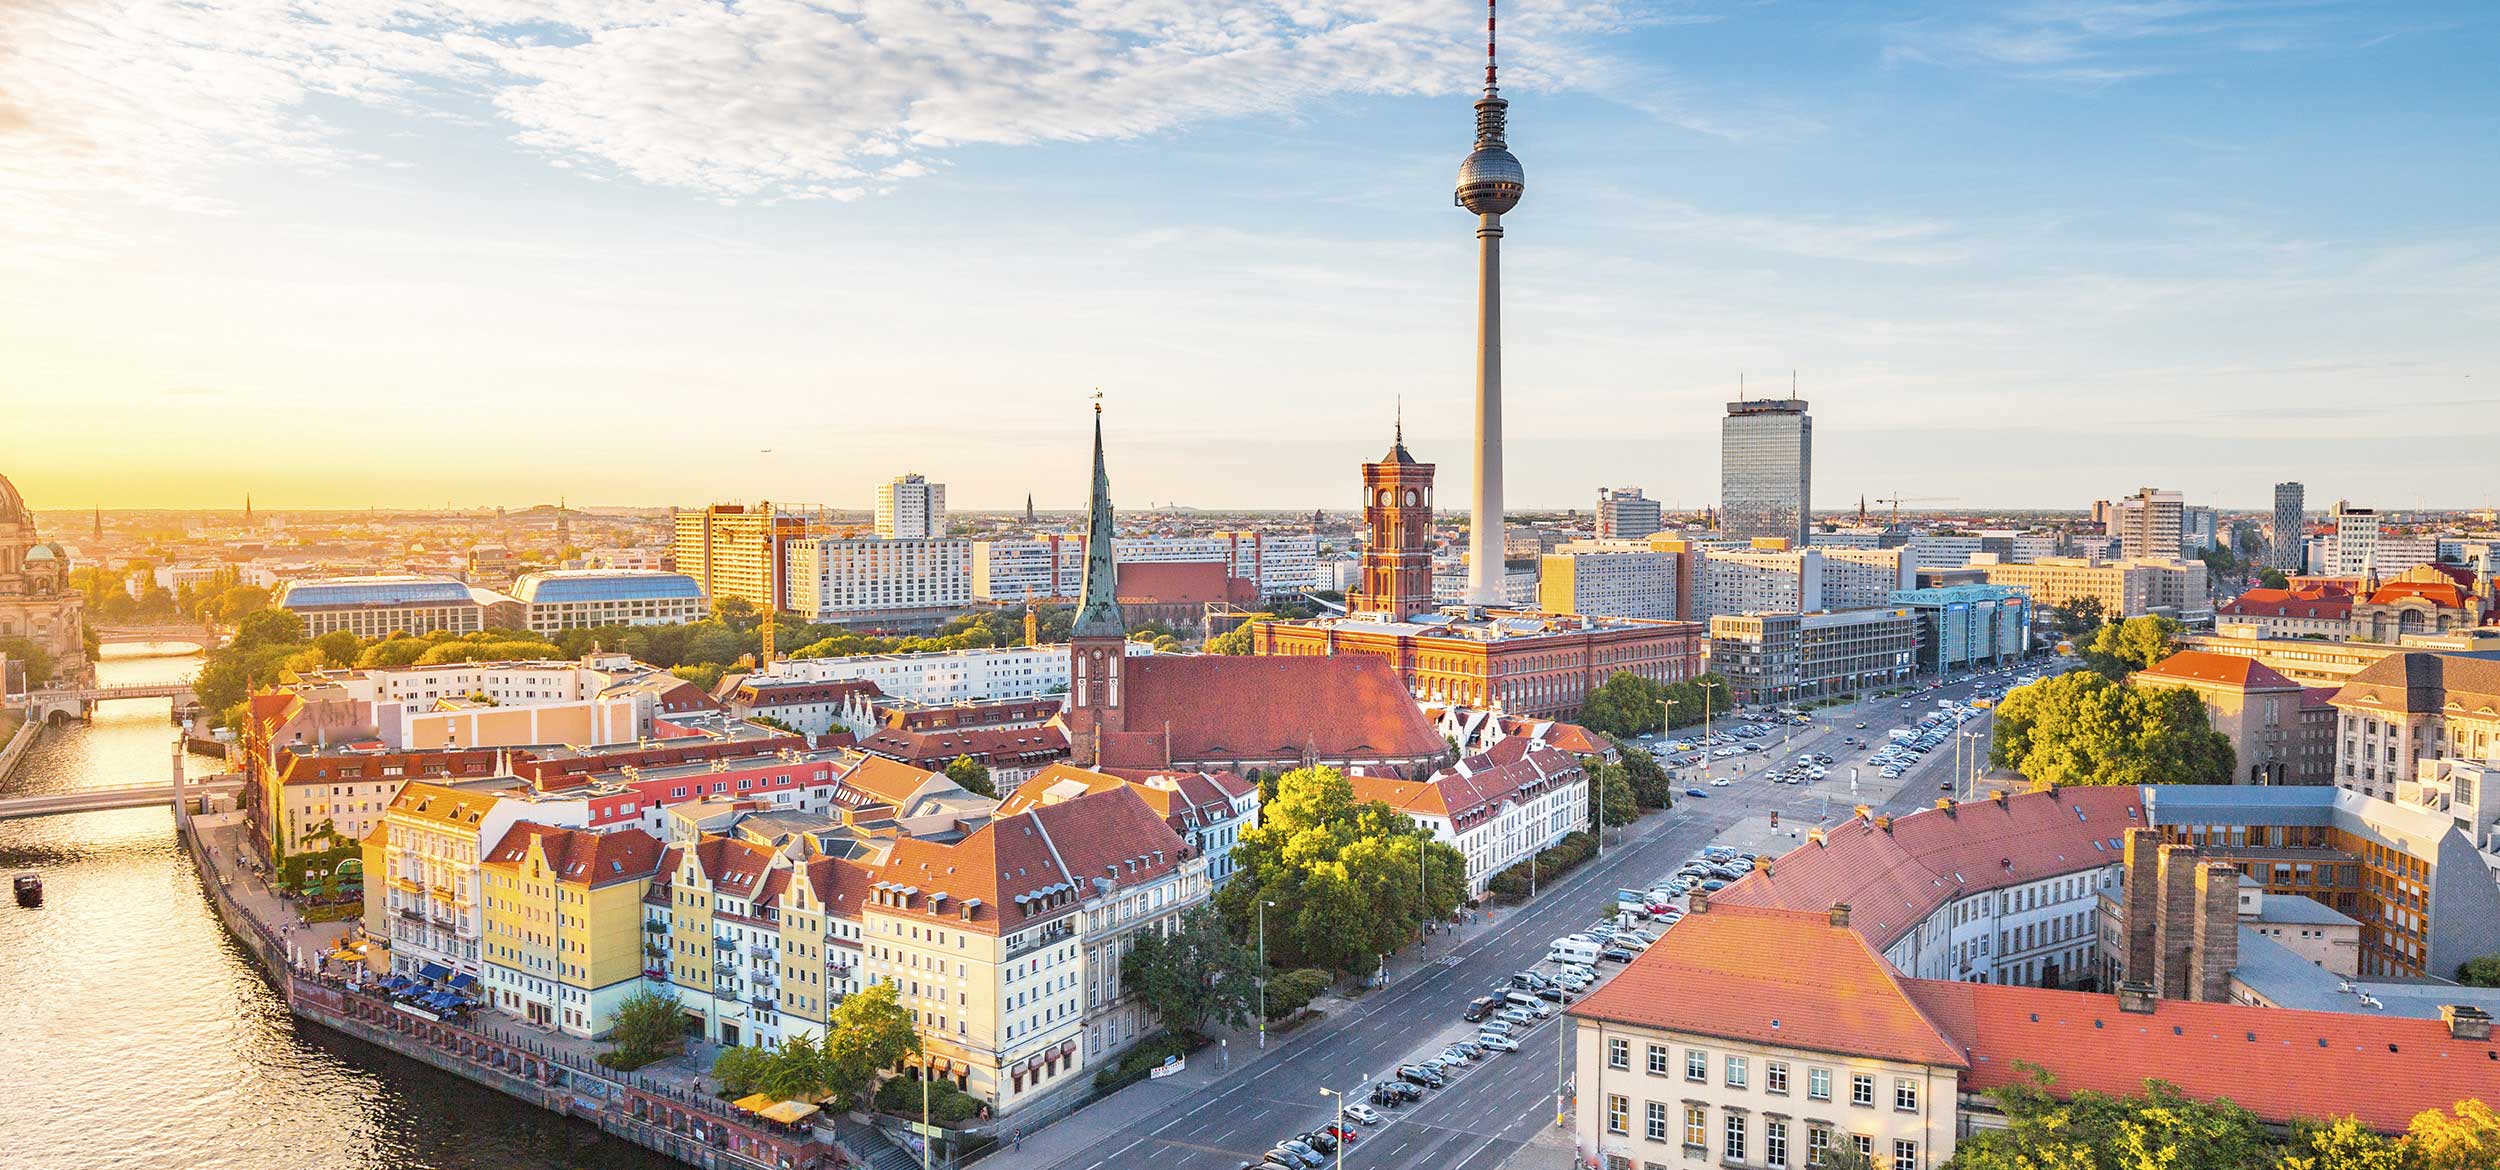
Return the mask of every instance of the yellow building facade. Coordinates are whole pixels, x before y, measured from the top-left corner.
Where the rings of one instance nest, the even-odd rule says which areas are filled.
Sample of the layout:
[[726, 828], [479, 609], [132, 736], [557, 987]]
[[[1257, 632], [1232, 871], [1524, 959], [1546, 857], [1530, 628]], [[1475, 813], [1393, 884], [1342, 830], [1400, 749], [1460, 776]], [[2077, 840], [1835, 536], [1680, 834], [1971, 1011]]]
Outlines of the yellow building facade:
[[614, 1009], [641, 986], [643, 967], [643, 900], [663, 854], [659, 840], [632, 828], [603, 834], [518, 821], [480, 864], [483, 960], [488, 1001], [498, 1011], [584, 1038], [599, 1038], [611, 1031]]

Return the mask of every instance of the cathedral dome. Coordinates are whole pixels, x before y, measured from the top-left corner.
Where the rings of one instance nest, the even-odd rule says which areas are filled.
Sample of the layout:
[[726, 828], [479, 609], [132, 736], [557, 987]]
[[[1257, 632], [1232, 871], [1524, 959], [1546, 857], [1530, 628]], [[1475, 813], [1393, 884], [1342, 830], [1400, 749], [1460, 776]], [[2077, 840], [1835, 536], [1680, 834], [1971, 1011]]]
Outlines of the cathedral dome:
[[6, 476], [0, 474], [0, 524], [24, 524], [32, 522], [32, 517], [20, 495]]
[[27, 551], [25, 559], [28, 563], [59, 560], [62, 552], [56, 545], [46, 544], [36, 544]]

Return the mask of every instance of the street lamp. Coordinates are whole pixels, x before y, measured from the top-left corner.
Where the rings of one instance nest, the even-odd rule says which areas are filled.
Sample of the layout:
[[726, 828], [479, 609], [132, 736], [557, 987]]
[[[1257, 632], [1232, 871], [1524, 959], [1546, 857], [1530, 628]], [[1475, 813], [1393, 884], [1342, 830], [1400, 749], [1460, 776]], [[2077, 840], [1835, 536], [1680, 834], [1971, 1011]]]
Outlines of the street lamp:
[[1662, 708], [1662, 725], [1660, 733], [1662, 740], [1672, 731], [1672, 708], [1679, 704], [1679, 700], [1663, 698], [1658, 701]]
[[1713, 753], [1711, 742], [1712, 733], [1712, 717], [1714, 706], [1714, 691], [1725, 685], [1711, 678], [1697, 681], [1696, 686], [1704, 694], [1705, 734], [1703, 759], [1703, 780], [1709, 780]]
[[1267, 1041], [1267, 1019], [1264, 1009], [1264, 988], [1268, 972], [1264, 957], [1264, 910], [1276, 903], [1261, 898], [1256, 909], [1257, 917], [1257, 950], [1258, 976], [1255, 982], [1258, 1006], [1258, 1047], [1263, 1052]]
[[[1335, 1136], [1338, 1143], [1335, 1152], [1336, 1170], [1343, 1170], [1345, 1145], [1344, 1105], [1346, 1098], [1345, 1093], [1322, 1086], [1318, 1092], [1325, 1098], [1333, 1098], [1336, 1103], [1336, 1117]], [[1357, 1087], [1368, 1081], [1368, 1073], [1363, 1073], [1357, 1083]]]

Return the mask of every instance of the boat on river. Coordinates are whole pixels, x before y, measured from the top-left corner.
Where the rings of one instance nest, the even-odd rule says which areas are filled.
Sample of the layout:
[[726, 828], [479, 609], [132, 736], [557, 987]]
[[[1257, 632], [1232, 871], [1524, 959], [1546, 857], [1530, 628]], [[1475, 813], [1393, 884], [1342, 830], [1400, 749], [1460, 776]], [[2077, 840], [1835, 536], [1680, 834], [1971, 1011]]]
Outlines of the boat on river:
[[40, 875], [31, 871], [16, 874], [13, 884], [16, 901], [22, 907], [31, 908], [40, 907], [43, 900], [43, 884]]

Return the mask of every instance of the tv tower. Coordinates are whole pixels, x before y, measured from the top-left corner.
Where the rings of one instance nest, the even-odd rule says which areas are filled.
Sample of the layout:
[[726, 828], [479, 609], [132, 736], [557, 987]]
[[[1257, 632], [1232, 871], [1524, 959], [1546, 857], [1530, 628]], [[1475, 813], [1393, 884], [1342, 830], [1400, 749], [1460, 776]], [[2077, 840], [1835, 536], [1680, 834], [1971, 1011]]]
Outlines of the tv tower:
[[1505, 549], [1503, 516], [1499, 242], [1503, 234], [1500, 217], [1517, 205], [1524, 191], [1524, 170], [1506, 144], [1507, 102], [1498, 95], [1496, 72], [1496, 0], [1487, 0], [1487, 58], [1483, 96], [1476, 104], [1475, 146], [1459, 167], [1454, 203], [1478, 216], [1479, 261], [1475, 471], [1466, 602], [1472, 605], [1500, 605], [1506, 601], [1503, 566]]

